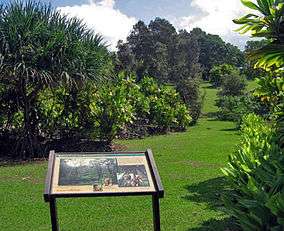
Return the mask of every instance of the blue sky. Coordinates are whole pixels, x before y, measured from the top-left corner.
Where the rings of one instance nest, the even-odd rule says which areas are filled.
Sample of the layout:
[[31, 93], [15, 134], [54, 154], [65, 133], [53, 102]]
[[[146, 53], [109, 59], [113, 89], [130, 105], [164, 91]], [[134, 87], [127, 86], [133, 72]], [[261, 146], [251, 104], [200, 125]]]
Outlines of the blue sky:
[[209, 33], [221, 35], [220, 36], [226, 41], [243, 48], [248, 38], [247, 36], [241, 36], [232, 30], [238, 28], [232, 23], [232, 19], [236, 18], [246, 13], [245, 8], [241, 5], [240, 0], [40, 0], [45, 2], [49, 2], [64, 14], [81, 18], [86, 24], [96, 32], [102, 34], [105, 38], [106, 42], [110, 45], [110, 49], [115, 49], [116, 44], [119, 39], [125, 39], [132, 27], [138, 20], [142, 20], [148, 22], [156, 17], [166, 18], [178, 29], [185, 29], [189, 31], [195, 27], [199, 27]]

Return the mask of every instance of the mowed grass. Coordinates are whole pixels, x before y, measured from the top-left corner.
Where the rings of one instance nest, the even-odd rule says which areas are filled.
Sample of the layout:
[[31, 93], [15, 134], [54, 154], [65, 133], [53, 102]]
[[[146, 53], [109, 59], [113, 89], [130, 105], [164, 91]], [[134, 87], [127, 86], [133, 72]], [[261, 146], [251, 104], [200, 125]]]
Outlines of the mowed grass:
[[[226, 165], [228, 155], [233, 152], [235, 145], [239, 139], [238, 133], [234, 129], [234, 123], [218, 121], [204, 117], [199, 122], [197, 126], [189, 128], [187, 132], [151, 137], [139, 140], [115, 141], [120, 144], [126, 145], [128, 150], [143, 150], [152, 148], [165, 190], [165, 198], [161, 199], [161, 222], [162, 230], [183, 230], [188, 231], [211, 230], [233, 230], [229, 220], [223, 211], [223, 207], [220, 198], [226, 184], [222, 175], [220, 168]], [[47, 168], [47, 162], [42, 162], [23, 165], [0, 167], [0, 230], [13, 231], [50, 230], [49, 206], [43, 200], [44, 180]], [[96, 198], [58, 199], [58, 212], [61, 231], [83, 231], [106, 230], [125, 231], [152, 230], [152, 218], [151, 197], [115, 197], [111, 198]], [[216, 98], [216, 90], [205, 84], [206, 97], [204, 108], [204, 113], [216, 112], [216, 108], [213, 103]]]

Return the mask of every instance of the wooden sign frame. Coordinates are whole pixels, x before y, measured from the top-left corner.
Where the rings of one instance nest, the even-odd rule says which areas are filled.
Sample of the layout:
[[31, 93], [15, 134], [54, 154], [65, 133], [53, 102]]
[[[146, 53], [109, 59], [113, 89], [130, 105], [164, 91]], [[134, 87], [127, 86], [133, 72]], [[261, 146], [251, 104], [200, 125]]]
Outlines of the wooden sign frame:
[[[55, 153], [55, 151], [50, 151], [49, 156], [48, 167], [45, 184], [44, 197], [44, 201], [50, 203], [50, 215], [51, 219], [52, 231], [59, 231], [59, 228], [57, 215], [56, 200], [57, 198], [88, 197], [97, 197], [120, 196], [141, 196], [152, 195], [153, 221], [154, 231], [160, 231], [160, 210], [159, 199], [164, 197], [164, 190], [154, 159], [151, 149], [147, 149], [146, 152], [141, 151], [129, 152], [98, 152], [76, 153]], [[145, 191], [134, 191], [126, 192], [128, 191], [118, 192], [79, 192], [57, 193], [52, 190], [56, 155], [61, 155], [59, 154], [77, 155], [77, 156], [81, 154], [85, 156], [88, 155], [103, 155], [101, 154], [110, 155], [129, 155], [129, 159], [133, 154], [144, 154], [146, 158], [147, 164], [149, 167], [150, 172], [153, 183], [153, 190]]]

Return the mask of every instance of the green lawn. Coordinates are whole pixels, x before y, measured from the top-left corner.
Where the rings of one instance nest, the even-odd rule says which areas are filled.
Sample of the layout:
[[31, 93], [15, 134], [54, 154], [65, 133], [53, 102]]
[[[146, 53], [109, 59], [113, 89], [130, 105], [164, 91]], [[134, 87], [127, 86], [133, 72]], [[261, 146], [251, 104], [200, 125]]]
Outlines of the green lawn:
[[[146, 139], [126, 141], [116, 141], [127, 146], [129, 150], [144, 150], [149, 147], [153, 150], [155, 158], [165, 189], [165, 198], [161, 200], [161, 220], [162, 230], [183, 230], [188, 231], [211, 230], [232, 230], [230, 221], [222, 211], [223, 209], [220, 199], [225, 183], [220, 168], [225, 166], [228, 154], [232, 152], [239, 138], [238, 134], [234, 129], [234, 123], [217, 121], [204, 117], [199, 122], [197, 126], [190, 128], [187, 132], [146, 138]], [[22, 165], [0, 167], [0, 230], [13, 231], [50, 230], [49, 209], [48, 204], [43, 202], [42, 194], [44, 186], [44, 179], [47, 168], [47, 162]], [[152, 230], [151, 197], [130, 197], [126, 198], [101, 198], [79, 199], [58, 199], [59, 218], [62, 231], [127, 230], [127, 231]], [[216, 90], [205, 84], [203, 88], [206, 93], [204, 109], [204, 114], [216, 111], [214, 104], [216, 96]]]

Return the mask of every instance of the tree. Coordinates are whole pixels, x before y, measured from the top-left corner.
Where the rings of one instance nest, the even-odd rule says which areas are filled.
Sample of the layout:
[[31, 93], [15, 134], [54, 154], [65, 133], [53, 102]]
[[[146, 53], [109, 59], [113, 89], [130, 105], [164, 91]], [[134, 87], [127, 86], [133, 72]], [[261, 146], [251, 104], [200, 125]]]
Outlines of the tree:
[[123, 70], [130, 72], [134, 71], [136, 63], [135, 62], [135, 57], [128, 43], [123, 43], [123, 41], [121, 40], [119, 40], [117, 46], [118, 51], [117, 52], [117, 57], [119, 61], [119, 63], [117, 68], [117, 72], [119, 72]]
[[239, 96], [243, 94], [246, 86], [246, 80], [245, 76], [242, 75], [238, 72], [240, 71], [234, 71], [229, 74], [225, 74], [222, 78], [221, 86], [221, 90], [219, 94], [222, 96]]
[[153, 46], [154, 46], [150, 31], [143, 21], [138, 21], [133, 27], [133, 29], [130, 34], [127, 38], [127, 44], [134, 55], [135, 58], [137, 79], [140, 80], [143, 76], [147, 75], [152, 61], [152, 54], [154, 50]]
[[197, 40], [186, 31], [184, 30], [178, 32], [176, 50], [174, 56], [174, 62], [175, 64], [172, 69], [171, 82], [176, 84], [177, 88], [181, 95], [184, 101], [188, 106], [190, 110], [190, 115], [192, 118], [192, 124], [196, 123], [201, 113], [202, 103], [201, 94], [199, 89], [201, 76], [202, 71], [199, 62], [199, 52], [200, 52]]
[[212, 84], [212, 85], [216, 87], [220, 87], [224, 78], [229, 76], [235, 73], [239, 74], [239, 70], [235, 67], [231, 65], [227, 64], [220, 64], [222, 65], [217, 65], [213, 67], [210, 71], [210, 81]]
[[208, 80], [209, 76], [209, 71], [216, 65], [226, 64], [225, 63], [239, 67], [242, 67], [244, 64], [244, 56], [242, 52], [235, 46], [229, 43], [226, 43], [217, 35], [208, 34], [199, 28], [195, 28], [189, 33], [194, 37], [195, 37], [198, 42], [200, 50], [199, 62], [203, 69], [203, 79]]
[[201, 106], [201, 102], [199, 88], [199, 81], [201, 74], [201, 68], [199, 64], [199, 48], [198, 43], [194, 36], [193, 36], [184, 30], [177, 33], [175, 29], [166, 19], [157, 18], [151, 21], [148, 26], [147, 26], [141, 21], [134, 25], [133, 30], [127, 39], [127, 42], [123, 44], [119, 44], [118, 58], [125, 70], [131, 69], [132, 65], [128, 58], [133, 54], [134, 58], [135, 67], [134, 69], [138, 77], [138, 81], [141, 81], [141, 78], [148, 75], [154, 78], [161, 84], [170, 84], [176, 86], [184, 101], [189, 108], [194, 121], [196, 122], [200, 114]]
[[86, 79], [95, 81], [105, 74], [104, 67], [109, 61], [108, 53], [106, 49], [102, 44], [102, 38], [86, 28], [82, 22], [75, 18], [68, 18], [53, 10], [51, 6], [40, 3], [36, 3], [31, 1], [23, 2], [16, 1], [0, 7], [0, 55], [1, 59], [0, 66], [1, 70], [0, 77], [2, 88], [1, 94], [7, 96], [2, 98], [0, 103], [5, 119], [2, 127], [6, 127], [6, 130], [10, 132], [14, 128], [9, 118], [17, 115], [19, 123], [19, 129], [16, 133], [21, 148], [22, 158], [35, 157], [41, 154], [39, 146], [39, 140], [41, 133], [39, 126], [39, 121], [38, 110], [36, 102], [39, 94], [44, 88], [51, 87], [62, 84], [77, 86], [82, 85]]
[[252, 60], [248, 58], [250, 52], [262, 48], [269, 42], [265, 39], [262, 40], [257, 40], [247, 41], [245, 49], [246, 62], [243, 69], [243, 73], [246, 75], [247, 79], [253, 79], [263, 77], [268, 74], [266, 71], [260, 68], [255, 68], [256, 60]]

